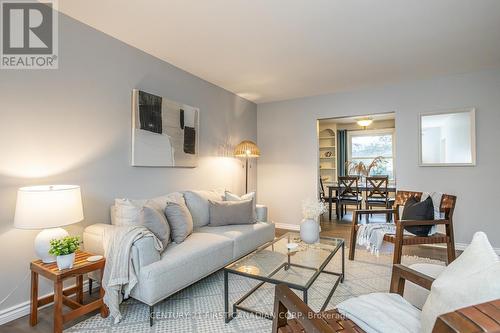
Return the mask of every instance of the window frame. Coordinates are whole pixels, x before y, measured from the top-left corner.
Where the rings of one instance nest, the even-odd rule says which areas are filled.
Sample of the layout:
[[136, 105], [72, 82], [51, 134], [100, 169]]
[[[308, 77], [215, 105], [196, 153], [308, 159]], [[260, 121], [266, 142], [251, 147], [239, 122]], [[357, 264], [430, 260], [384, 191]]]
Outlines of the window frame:
[[[386, 128], [382, 129], [359, 130], [351, 131], [347, 131], [347, 157], [348, 161], [352, 161], [352, 137], [367, 136], [373, 136], [382, 134], [383, 135], [387, 134], [391, 134], [392, 138], [392, 156], [391, 154], [393, 169], [393, 177], [388, 179], [392, 182], [396, 180], [396, 148], [395, 150], [396, 143], [395, 128]], [[356, 159], [372, 159], [376, 156], [368, 156], [366, 157], [356, 157]]]

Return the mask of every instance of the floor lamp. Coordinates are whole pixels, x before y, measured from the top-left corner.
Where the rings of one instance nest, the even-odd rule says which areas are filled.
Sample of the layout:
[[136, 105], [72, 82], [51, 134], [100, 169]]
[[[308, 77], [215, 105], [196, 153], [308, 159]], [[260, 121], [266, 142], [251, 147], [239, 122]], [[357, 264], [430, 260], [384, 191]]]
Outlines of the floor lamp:
[[244, 140], [235, 147], [233, 155], [236, 157], [241, 157], [245, 158], [245, 169], [246, 173], [245, 184], [245, 193], [248, 193], [248, 171], [249, 167], [248, 164], [249, 158], [256, 158], [260, 156], [260, 151], [257, 145], [252, 141]]

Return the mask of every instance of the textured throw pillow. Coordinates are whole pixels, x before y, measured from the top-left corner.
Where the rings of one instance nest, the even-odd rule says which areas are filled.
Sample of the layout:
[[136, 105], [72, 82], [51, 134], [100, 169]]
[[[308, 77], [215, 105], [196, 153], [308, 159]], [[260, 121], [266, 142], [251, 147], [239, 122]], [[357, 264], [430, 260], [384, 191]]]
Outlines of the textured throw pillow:
[[209, 211], [209, 200], [223, 200], [222, 195], [215, 191], [203, 191], [193, 190], [184, 192], [184, 197], [185, 201], [193, 220], [194, 227], [199, 227], [206, 226], [209, 222], [210, 218]]
[[225, 191], [224, 197], [225, 201], [237, 201], [248, 200], [252, 200], [252, 202], [254, 213], [254, 218], [256, 218], [256, 192], [252, 192], [239, 196], [228, 191]]
[[[415, 197], [411, 196], [405, 203], [402, 215], [402, 220], [434, 220], [434, 208], [433, 203], [431, 197], [429, 197], [423, 201], [418, 201]], [[423, 225], [421, 226], [413, 226], [405, 227], [406, 230], [415, 235], [420, 236], [427, 236], [433, 225]]]
[[493, 300], [500, 298], [500, 261], [490, 244], [486, 235], [482, 232], [477, 232], [473, 237], [471, 244], [467, 247], [463, 253], [448, 266], [444, 270], [437, 278], [432, 285], [430, 294], [425, 303], [422, 310], [422, 333], [430, 333], [433, 328], [437, 317], [442, 314], [454, 311], [461, 308]]
[[156, 208], [149, 206], [147, 203], [142, 209], [141, 224], [148, 229], [162, 242], [164, 249], [166, 248], [169, 242], [170, 238], [170, 228], [166, 218], [164, 214]]
[[245, 224], [251, 224], [255, 222], [254, 216], [254, 212], [252, 200], [234, 201], [216, 201], [210, 200], [210, 223], [207, 225], [213, 227], [226, 225]]
[[184, 204], [180, 204], [175, 202], [167, 202], [165, 210], [165, 214], [171, 231], [171, 237], [174, 242], [178, 244], [182, 242], [192, 233], [193, 229], [193, 220], [189, 210]]

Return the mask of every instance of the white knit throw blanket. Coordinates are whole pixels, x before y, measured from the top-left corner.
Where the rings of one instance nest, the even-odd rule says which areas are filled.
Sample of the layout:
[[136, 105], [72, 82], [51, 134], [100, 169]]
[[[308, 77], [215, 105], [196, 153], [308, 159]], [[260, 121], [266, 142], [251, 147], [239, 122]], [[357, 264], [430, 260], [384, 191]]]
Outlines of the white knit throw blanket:
[[[374, 254], [378, 257], [383, 240], [385, 234], [395, 234], [396, 230], [396, 225], [393, 223], [374, 223], [372, 224], [365, 224], [359, 225], [356, 242], [358, 245], [365, 246], [367, 250]], [[410, 234], [406, 231], [404, 231], [405, 234]]]
[[122, 296], [121, 291], [123, 290], [125, 299], [128, 298], [131, 291], [137, 283], [137, 276], [139, 267], [136, 267], [132, 259], [131, 249], [134, 242], [144, 237], [152, 237], [155, 242], [155, 248], [159, 251], [163, 250], [163, 245], [153, 233], [143, 226], [134, 225], [136, 226], [117, 226], [105, 231], [103, 239], [106, 261], [103, 278], [102, 285], [105, 290], [104, 302], [108, 307], [116, 325], [122, 318], [120, 313], [119, 306], [122, 300]]

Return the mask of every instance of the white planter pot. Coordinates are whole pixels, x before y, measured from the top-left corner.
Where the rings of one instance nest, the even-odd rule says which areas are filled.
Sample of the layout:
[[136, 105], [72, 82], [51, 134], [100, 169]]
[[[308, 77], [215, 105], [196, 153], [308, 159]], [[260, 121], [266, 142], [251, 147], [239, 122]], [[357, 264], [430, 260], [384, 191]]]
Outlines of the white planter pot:
[[75, 253], [74, 253], [66, 255], [58, 256], [56, 258], [58, 269], [61, 270], [73, 268], [73, 266], [75, 258]]
[[302, 240], [306, 243], [311, 244], [316, 243], [319, 239], [320, 227], [318, 222], [312, 219], [305, 219], [301, 221], [300, 230], [300, 236]]

